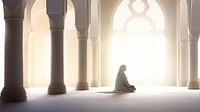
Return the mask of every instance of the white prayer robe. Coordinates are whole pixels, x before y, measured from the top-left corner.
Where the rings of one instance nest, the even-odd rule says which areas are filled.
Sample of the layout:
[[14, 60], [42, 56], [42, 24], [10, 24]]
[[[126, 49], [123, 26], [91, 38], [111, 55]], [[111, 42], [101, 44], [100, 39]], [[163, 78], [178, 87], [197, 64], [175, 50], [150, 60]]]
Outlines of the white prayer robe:
[[124, 72], [126, 68], [126, 66], [124, 65], [122, 65], [119, 70], [116, 78], [115, 87], [115, 92], [133, 92], [137, 89], [132, 85], [130, 85]]

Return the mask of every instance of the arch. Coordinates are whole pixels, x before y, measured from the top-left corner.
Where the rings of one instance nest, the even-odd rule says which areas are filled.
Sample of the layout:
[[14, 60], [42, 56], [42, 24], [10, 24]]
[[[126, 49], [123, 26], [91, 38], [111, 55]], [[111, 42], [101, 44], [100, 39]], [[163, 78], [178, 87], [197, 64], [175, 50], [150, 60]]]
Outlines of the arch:
[[78, 75], [77, 69], [78, 63], [78, 52], [75, 50], [78, 49], [77, 35], [77, 31], [75, 27], [75, 10], [71, 0], [66, 1], [68, 2], [67, 12], [65, 20], [65, 25], [64, 47], [65, 45], [64, 50], [64, 78], [65, 82], [68, 87], [71, 86], [75, 87], [77, 83]]
[[[166, 22], [169, 21], [167, 19], [167, 15], [166, 10], [163, 5], [162, 2], [162, 0], [155, 0], [159, 6], [162, 11], [162, 12], [164, 16], [165, 20], [165, 24], [167, 24]], [[168, 25], [164, 25], [166, 26]]]
[[119, 0], [117, 0], [114, 4], [113, 2], [114, 5], [111, 17], [113, 17], [112, 20], [114, 19], [114, 15], [119, 6], [123, 1]]
[[[31, 75], [32, 73], [31, 80], [32, 86], [39, 86], [37, 87], [43, 86], [47, 87], [50, 81], [50, 34], [49, 21], [48, 17], [46, 13], [46, 9], [44, 8], [39, 8], [41, 9], [37, 11], [39, 12], [34, 12], [31, 18], [32, 28], [32, 34], [31, 43], [32, 47], [31, 48], [32, 53], [31, 59], [32, 57], [31, 68]], [[34, 9], [36, 7], [37, 7], [35, 3]]]
[[[162, 51], [165, 49], [165, 33], [164, 35], [165, 29], [165, 18], [163, 13], [156, 1], [148, 1], [150, 7], [146, 9], [144, 8], [145, 13], [142, 10], [141, 15], [139, 12], [135, 12], [134, 16], [132, 13], [127, 6], [131, 4], [129, 4], [129, 0], [126, 0], [122, 1], [115, 13], [113, 28], [114, 36], [112, 41], [113, 46], [117, 47], [116, 48], [112, 47], [110, 51], [112, 51], [115, 56], [116, 59], [117, 56], [117, 60], [113, 58], [111, 55], [111, 61], [116, 63], [110, 66], [114, 67], [113, 68], [113, 72], [112, 73], [115, 77], [115, 73], [120, 65], [121, 62], [121, 64], [125, 64], [125, 62], [130, 70], [126, 72], [128, 73], [126, 74], [133, 74], [130, 76], [132, 80], [130, 81], [140, 84], [156, 83], [163, 84], [162, 81], [164, 81], [165, 75], [166, 75], [165, 70], [165, 66], [164, 62], [165, 58], [165, 52]], [[138, 28], [133, 28], [136, 27], [138, 22], [134, 22], [137, 19], [142, 20], [141, 24], [139, 26], [143, 27], [139, 30]], [[132, 28], [127, 30], [127, 29], [123, 27], [127, 25], [124, 24], [133, 22], [131, 25]], [[154, 8], [156, 8], [157, 13], [161, 14], [159, 15], [160, 23], [158, 23], [159, 20], [157, 19], [158, 15], [153, 15], [154, 13]], [[149, 29], [145, 28], [151, 25], [153, 30]], [[135, 74], [139, 74], [144, 76], [143, 77], [139, 77]], [[163, 49], [156, 49], [158, 47], [163, 47]], [[121, 21], [121, 25], [116, 26], [116, 24], [120, 23]], [[115, 22], [115, 19], [125, 19], [123, 20], [116, 20]], [[154, 79], [161, 80], [157, 82]], [[122, 5], [126, 5], [124, 7], [120, 6]], [[124, 14], [126, 13], [123, 11], [125, 11], [129, 14]], [[155, 22], [155, 29], [153, 26]], [[154, 68], [151, 66], [155, 64]], [[124, 12], [118, 12], [120, 10]], [[147, 25], [144, 28], [143, 25]], [[135, 56], [135, 59], [131, 58]], [[148, 79], [144, 79], [145, 76]], [[122, 28], [117, 28], [117, 27], [121, 27]], [[119, 14], [123, 14], [123, 16], [121, 15]], [[154, 29], [157, 30], [155, 32]], [[151, 52], [147, 52], [147, 50], [149, 51]], [[162, 71], [160, 70], [158, 69], [162, 69]], [[158, 51], [153, 50], [155, 49]], [[147, 46], [146, 48], [144, 47]], [[143, 53], [140, 52], [145, 52]], [[157, 74], [155, 75], [152, 74]], [[161, 75], [158, 74], [163, 74]]]
[[[73, 30], [77, 29], [75, 27], [75, 11], [73, 5], [71, 5], [67, 7], [67, 12], [65, 20], [65, 29], [69, 30], [70, 29], [75, 29]], [[68, 2], [70, 3], [69, 0]]]
[[[45, 0], [37, 0], [34, 5], [32, 9], [31, 17], [32, 33], [32, 58], [32, 76], [31, 75], [32, 82], [32, 86], [43, 86], [47, 87], [49, 83], [50, 79], [50, 47], [51, 45], [49, 21], [48, 14], [47, 16], [46, 11], [45, 4], [46, 4]], [[64, 70], [64, 77], [67, 84], [67, 86], [74, 86], [76, 85], [77, 75], [75, 75], [77, 71], [75, 66], [78, 64], [73, 61], [76, 61], [78, 57], [76, 57], [77, 55], [76, 49], [77, 45], [76, 34], [77, 34], [75, 26], [75, 19], [74, 8], [71, 2], [71, 1], [68, 0], [68, 7], [66, 16], [65, 20], [64, 41]], [[70, 66], [73, 64], [74, 66]]]
[[[171, 21], [171, 16], [173, 15], [170, 15], [174, 13], [171, 12], [172, 7], [171, 4], [176, 5], [178, 5], [176, 4], [180, 1], [175, 1], [161, 0], [155, 0], [159, 6], [162, 11], [163, 14], [165, 19], [165, 25], [166, 23], [165, 28], [165, 29], [170, 30], [170, 26], [169, 25]], [[174, 6], [173, 7], [174, 9]], [[168, 34], [168, 31], [167, 32]]]
[[[129, 2], [129, 0], [124, 0], [126, 1], [120, 2], [122, 3], [120, 4], [125, 6], [126, 5], [129, 7], [120, 7], [123, 9], [117, 9], [119, 10], [126, 10], [124, 16], [119, 17], [118, 15], [118, 18], [122, 20], [123, 18], [125, 20], [123, 20], [124, 21], [119, 23], [124, 24], [123, 22], [130, 21], [132, 19], [139, 18], [137, 17], [141, 18], [141, 16], [143, 16], [142, 18], [146, 19], [144, 20], [147, 21], [150, 25], [151, 23], [151, 27], [154, 23], [155, 22], [161, 21], [159, 22], [161, 23], [165, 23], [165, 16], [163, 16], [163, 13], [159, 6], [156, 2], [155, 0], [150, 1], [149, 3], [149, 1], [147, 2], [151, 5], [148, 9], [148, 6], [146, 10], [146, 7], [144, 10], [145, 12], [138, 13], [136, 12], [132, 12], [135, 10], [131, 11], [128, 9], [131, 8], [127, 5], [130, 5]], [[160, 13], [161, 17], [160, 16], [158, 20], [158, 17], [154, 17], [158, 15], [157, 13]], [[160, 30], [161, 29], [166, 29], [162, 26], [158, 26]], [[156, 10], [150, 7], [158, 8], [156, 9], [158, 10]], [[125, 19], [127, 18], [131, 19], [129, 20]], [[141, 0], [137, 0], [135, 3], [138, 1], [139, 1]], [[131, 4], [131, 5], [135, 5], [136, 4]], [[117, 12], [117, 11], [116, 9], [116, 11], [115, 16]], [[152, 18], [153, 20], [150, 19]], [[132, 8], [134, 8], [133, 6]], [[124, 17], [125, 16], [127, 17]], [[164, 28], [161, 28], [162, 27]]]
[[32, 17], [31, 15], [32, 19], [34, 16], [35, 15], [37, 15], [35, 14], [44, 9], [45, 9], [46, 4], [46, 0], [36, 0], [34, 4], [33, 5], [31, 12]]

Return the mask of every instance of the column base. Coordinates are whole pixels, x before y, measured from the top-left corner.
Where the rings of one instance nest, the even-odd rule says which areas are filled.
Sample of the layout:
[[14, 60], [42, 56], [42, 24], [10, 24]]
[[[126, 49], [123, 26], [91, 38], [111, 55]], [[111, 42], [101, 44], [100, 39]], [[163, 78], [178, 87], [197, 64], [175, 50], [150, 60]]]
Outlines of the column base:
[[94, 81], [94, 79], [91, 83], [91, 87], [99, 87], [99, 85], [98, 81]]
[[87, 82], [78, 82], [77, 87], [76, 85], [76, 90], [88, 90], [89, 88], [89, 86]]
[[199, 82], [197, 81], [189, 81], [187, 85], [187, 88], [190, 89], [199, 89]]
[[66, 92], [66, 88], [64, 84], [65, 83], [50, 83], [49, 87], [48, 88], [48, 94], [51, 95], [61, 94], [65, 94]]
[[187, 85], [187, 81], [182, 81], [178, 83], [178, 86], [181, 87], [186, 87]]
[[27, 100], [26, 92], [24, 88], [23, 87], [19, 87], [13, 88], [15, 87], [10, 88], [8, 87], [4, 87], [1, 94], [1, 101], [4, 102], [23, 102]]

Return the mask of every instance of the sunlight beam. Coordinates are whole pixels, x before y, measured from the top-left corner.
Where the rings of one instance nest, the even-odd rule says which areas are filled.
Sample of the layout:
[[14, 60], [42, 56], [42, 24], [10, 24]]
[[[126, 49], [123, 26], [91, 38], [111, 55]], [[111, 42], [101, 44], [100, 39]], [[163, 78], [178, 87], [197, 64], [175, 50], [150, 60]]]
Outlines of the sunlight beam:
[[[120, 5], [117, 10], [114, 17], [114, 31], [111, 43], [110, 50], [111, 51], [110, 56], [111, 63], [112, 69], [111, 73], [113, 78], [113, 83], [115, 80], [115, 78], [120, 65], [123, 64], [127, 65], [127, 69], [126, 74], [130, 82], [134, 84], [141, 85], [162, 84], [166, 74], [165, 72], [166, 68], [165, 62], [166, 54], [166, 43], [164, 29], [165, 27], [164, 16], [161, 9], [158, 5], [155, 0], [153, 0], [150, 2], [148, 1], [150, 8], [148, 11], [146, 16], [140, 17], [135, 17], [130, 20], [130, 13], [129, 9], [125, 7], [129, 4], [129, 0], [124, 0]], [[142, 12], [144, 5], [141, 0], [137, 0], [133, 6], [135, 11], [139, 13]], [[126, 29], [123, 29], [124, 24], [128, 19], [128, 24], [126, 25]], [[153, 28], [152, 23], [154, 21], [156, 29]], [[156, 21], [159, 16], [160, 21]], [[148, 21], [150, 17], [153, 21]], [[120, 15], [125, 13], [125, 16]], [[155, 14], [155, 10], [157, 11]]]

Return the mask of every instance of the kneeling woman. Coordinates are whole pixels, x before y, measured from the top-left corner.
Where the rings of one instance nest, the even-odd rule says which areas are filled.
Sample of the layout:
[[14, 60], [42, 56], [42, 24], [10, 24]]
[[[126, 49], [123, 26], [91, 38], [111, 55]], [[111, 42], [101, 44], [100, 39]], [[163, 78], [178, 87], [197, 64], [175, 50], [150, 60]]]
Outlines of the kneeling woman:
[[126, 70], [126, 66], [125, 65], [121, 65], [118, 72], [116, 79], [115, 86], [115, 92], [133, 92], [137, 89], [132, 85], [130, 85], [124, 72]]

